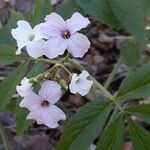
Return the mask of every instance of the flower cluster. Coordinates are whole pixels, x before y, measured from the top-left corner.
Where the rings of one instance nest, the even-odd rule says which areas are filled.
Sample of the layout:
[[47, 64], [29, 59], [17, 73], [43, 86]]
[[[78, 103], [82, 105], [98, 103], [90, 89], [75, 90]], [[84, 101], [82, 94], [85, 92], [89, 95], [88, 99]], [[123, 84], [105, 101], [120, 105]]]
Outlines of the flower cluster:
[[80, 13], [76, 12], [75, 12], [70, 19], [69, 19], [65, 21], [64, 20], [61, 16], [55, 13], [52, 13], [45, 18], [45, 22], [37, 25], [32, 29], [28, 22], [23, 20], [17, 23], [18, 27], [16, 29], [12, 29], [12, 35], [17, 41], [18, 49], [15, 54], [20, 54], [22, 48], [26, 47], [27, 52], [31, 57], [36, 58], [40, 57], [44, 55], [51, 59], [55, 58], [60, 55], [64, 54], [65, 50], [67, 50], [75, 57], [83, 57], [90, 47], [90, 42], [86, 36], [82, 34], [77, 32], [78, 31], [87, 26], [90, 22], [88, 18], [83, 17]]
[[[83, 17], [80, 13], [76, 12], [72, 16], [71, 18], [65, 21], [61, 16], [55, 13], [52, 13], [45, 18], [45, 22], [37, 25], [32, 29], [27, 21], [22, 20], [17, 23], [18, 27], [16, 29], [12, 29], [12, 35], [17, 41], [18, 48], [15, 54], [21, 54], [22, 49], [25, 48], [27, 52], [31, 57], [36, 58], [40, 57], [45, 56], [50, 59], [53, 59], [59, 56], [64, 54], [66, 49], [70, 53], [75, 57], [83, 57], [90, 47], [90, 42], [86, 36], [78, 32], [78, 31], [87, 26], [90, 22], [88, 18]], [[58, 101], [62, 95], [61, 86], [58, 82], [50, 80], [51, 76], [49, 79], [40, 80], [41, 86], [37, 95], [36, 92], [35, 94], [32, 82], [31, 82], [34, 77], [31, 79], [24, 78], [21, 82], [21, 85], [17, 85], [16, 89], [18, 93], [23, 99], [20, 104], [20, 108], [21, 107], [27, 108], [30, 112], [27, 117], [27, 119], [31, 119], [36, 120], [38, 124], [44, 124], [51, 128], [55, 128], [58, 127], [58, 122], [61, 120], [66, 120], [66, 116], [64, 112], [56, 106]], [[71, 74], [71, 80], [69, 84], [69, 88], [71, 93], [75, 94], [79, 94], [83, 96], [88, 94], [92, 86], [93, 82], [88, 79], [89, 73], [85, 70], [80, 74], [74, 74], [76, 73]]]

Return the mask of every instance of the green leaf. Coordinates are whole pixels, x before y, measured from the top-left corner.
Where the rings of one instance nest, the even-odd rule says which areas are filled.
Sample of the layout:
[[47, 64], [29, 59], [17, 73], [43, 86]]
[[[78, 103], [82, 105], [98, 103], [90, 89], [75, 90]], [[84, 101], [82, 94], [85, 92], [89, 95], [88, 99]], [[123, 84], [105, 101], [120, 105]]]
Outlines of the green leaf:
[[12, 36], [11, 33], [11, 31], [12, 29], [17, 27], [17, 21], [20, 20], [24, 20], [24, 18], [22, 14], [18, 12], [14, 11], [12, 11], [11, 14], [8, 24], [1, 28], [3, 29], [0, 29], [0, 36], [1, 34], [0, 39], [0, 44], [5, 44], [11, 46], [16, 47], [16, 45], [15, 41]]
[[67, 18], [71, 17], [71, 15], [75, 12], [82, 12], [81, 8], [78, 6], [75, 0], [66, 0], [64, 1], [63, 1], [61, 5], [59, 5], [56, 11], [57, 13], [61, 15], [64, 19], [69, 19]]
[[99, 101], [94, 101], [89, 103], [80, 109], [71, 119], [69, 123], [65, 128], [62, 136], [57, 146], [57, 150], [63, 150], [61, 149], [68, 150], [77, 150], [75, 149], [82, 150], [86, 150], [92, 142], [100, 133], [104, 125], [109, 112], [110, 112], [112, 103], [109, 102], [103, 103]]
[[121, 23], [135, 38], [142, 46], [146, 46], [145, 34], [144, 27], [144, 22], [143, 18], [142, 18], [138, 8], [137, 7], [136, 2], [133, 0], [106, 0], [109, 4], [112, 10], [115, 15], [115, 16]]
[[127, 112], [128, 113], [136, 116], [149, 123], [150, 123], [150, 104], [140, 104], [142, 105], [132, 106], [125, 109]]
[[18, 135], [22, 134], [25, 130], [27, 130], [28, 127], [31, 126], [32, 122], [28, 120], [26, 120], [26, 118], [29, 113], [29, 111], [25, 109], [21, 108], [20, 109], [19, 105], [16, 111], [16, 131]]
[[127, 77], [126, 78], [122, 83], [121, 85], [117, 96], [119, 100], [128, 100], [132, 99], [145, 98], [150, 96], [150, 64], [146, 64], [148, 65], [145, 65], [141, 68], [132, 73]]
[[123, 149], [124, 137], [124, 122], [121, 114], [120, 116], [111, 123], [106, 129], [100, 138], [97, 145], [97, 149], [95, 150], [121, 150]]
[[[148, 0], [136, 0], [137, 7], [138, 7], [145, 22], [145, 26], [148, 25], [150, 25], [148, 17], [150, 16], [150, 8], [149, 10], [150, 6], [150, 1]], [[150, 30], [146, 30], [145, 34], [146, 38], [148, 38], [149, 40], [150, 34]]]
[[108, 2], [105, 0], [76, 0], [77, 3], [85, 12], [86, 13], [90, 15], [96, 19], [96, 20], [100, 21], [105, 24], [107, 24], [113, 27], [120, 28], [122, 28], [122, 24], [120, 22], [117, 17], [114, 16], [113, 12], [110, 7]]
[[14, 48], [10, 47], [7, 45], [0, 45], [0, 66], [4, 65], [17, 61], [23, 61], [21, 60], [25, 59], [25, 57], [20, 55], [16, 55], [14, 51], [15, 51]]
[[5, 111], [9, 112], [13, 114], [17, 113], [16, 112], [17, 105], [18, 103], [16, 99], [14, 99], [10, 101], [7, 106], [6, 105]]
[[0, 83], [0, 108], [2, 108], [2, 109], [6, 107], [6, 106], [10, 101], [12, 97], [13, 93], [14, 94], [16, 90], [16, 85], [18, 85], [24, 76], [24, 74], [26, 70], [26, 65], [24, 64], [22, 64], [9, 75], [1, 82]]
[[52, 7], [50, 1], [51, 0], [36, 0], [34, 9], [33, 14], [33, 20], [34, 24], [38, 24], [44, 21], [44, 18], [47, 16], [45, 15], [49, 15], [52, 9]]
[[134, 150], [149, 150], [150, 148], [150, 143], [149, 141], [150, 137], [150, 133], [143, 128], [141, 127], [135, 122], [128, 118], [127, 121], [128, 119], [129, 132], [131, 137], [132, 143], [133, 141], [133, 146]]
[[28, 78], [30, 78], [38, 75], [39, 74], [44, 72], [44, 65], [42, 63], [36, 62], [32, 67], [32, 68], [29, 73], [28, 76]]
[[123, 47], [121, 51], [121, 53], [123, 57], [128, 64], [128, 65], [132, 67], [136, 65], [139, 61], [140, 57], [140, 48], [138, 44], [137, 43], [129, 42], [127, 43], [123, 46]]

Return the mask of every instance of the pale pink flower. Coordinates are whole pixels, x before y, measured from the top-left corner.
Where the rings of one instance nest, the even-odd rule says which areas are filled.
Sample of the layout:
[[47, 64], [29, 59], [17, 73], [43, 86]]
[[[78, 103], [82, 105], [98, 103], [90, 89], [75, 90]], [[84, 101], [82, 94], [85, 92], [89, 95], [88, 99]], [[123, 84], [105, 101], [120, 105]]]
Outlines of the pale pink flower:
[[28, 81], [30, 80], [25, 77], [21, 82], [21, 85], [16, 86], [16, 90], [20, 96], [24, 97], [29, 95], [32, 90], [32, 84]]
[[43, 45], [45, 41], [43, 39], [45, 38], [46, 40], [46, 36], [41, 32], [41, 24], [36, 25], [33, 29], [32, 29], [30, 25], [27, 21], [21, 20], [17, 22], [18, 27], [16, 29], [12, 29], [11, 33], [13, 37], [17, 40], [17, 44], [18, 48], [16, 52], [17, 56], [18, 55], [21, 53], [21, 49], [25, 47], [26, 47], [26, 49], [29, 55], [34, 58], [37, 58], [43, 55], [44, 51], [43, 53]]
[[88, 72], [84, 70], [80, 75], [74, 74], [72, 75], [72, 79], [70, 85], [69, 83], [69, 88], [71, 93], [75, 94], [79, 93], [80, 95], [84, 96], [88, 94], [93, 84], [93, 81], [88, 80], [87, 78], [89, 75], [89, 73]]
[[45, 45], [46, 54], [45, 55], [49, 58], [51, 59], [63, 54], [65, 54], [64, 53], [66, 49], [75, 57], [83, 57], [90, 47], [90, 42], [86, 36], [82, 34], [77, 32], [78, 31], [87, 26], [90, 22], [88, 18], [83, 17], [80, 13], [76, 12], [75, 12], [70, 19], [69, 19], [65, 21], [64, 20], [61, 16], [56, 13], [52, 13], [45, 18], [46, 23], [43, 23], [42, 27], [41, 27], [44, 34], [49, 38]]
[[60, 98], [62, 94], [61, 90], [61, 86], [56, 82], [48, 80], [46, 81], [45, 81], [41, 84], [41, 88], [38, 94], [38, 95], [33, 92], [22, 100], [20, 104], [20, 107], [24, 107], [29, 109], [31, 112], [28, 114], [27, 119], [32, 119], [36, 120], [38, 124], [44, 124], [51, 128], [55, 128], [58, 127], [58, 121], [62, 120], [66, 120], [66, 116], [65, 113], [56, 106], [54, 105]]

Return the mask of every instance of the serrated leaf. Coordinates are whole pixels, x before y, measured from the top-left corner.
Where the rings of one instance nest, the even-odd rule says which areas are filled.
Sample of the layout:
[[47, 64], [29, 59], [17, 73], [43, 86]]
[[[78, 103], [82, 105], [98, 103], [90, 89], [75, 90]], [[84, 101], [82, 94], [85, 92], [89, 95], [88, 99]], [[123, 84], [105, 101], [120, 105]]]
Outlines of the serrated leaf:
[[78, 6], [75, 0], [70, 0], [72, 1], [68, 0], [64, 0], [66, 1], [63, 1], [61, 5], [59, 5], [56, 11], [58, 13], [65, 19], [69, 19], [67, 18], [71, 17], [71, 15], [75, 12], [82, 12], [81, 8]]
[[106, 129], [100, 138], [98, 142], [96, 150], [121, 150], [123, 149], [124, 135], [124, 122], [121, 114], [120, 116], [111, 123]]
[[117, 99], [123, 100], [127, 100], [141, 98], [145, 98], [150, 96], [150, 64], [146, 64], [148, 65], [145, 65], [139, 69], [132, 73], [128, 76], [124, 80], [121, 85], [117, 96], [119, 98]]
[[0, 83], [0, 108], [2, 108], [2, 109], [6, 107], [6, 106], [10, 101], [13, 94], [15, 93], [16, 89], [16, 85], [18, 85], [24, 76], [24, 74], [26, 70], [26, 66], [27, 65], [23, 64], [21, 65], [10, 74], [2, 81]]
[[24, 20], [24, 18], [22, 14], [18, 12], [14, 11], [12, 11], [11, 14], [8, 24], [1, 28], [0, 31], [0, 36], [1, 34], [0, 39], [0, 44], [4, 44], [15, 47], [16, 46], [15, 41], [12, 36], [11, 33], [11, 31], [12, 29], [17, 27], [17, 21], [20, 20]]
[[14, 51], [15, 51], [14, 48], [10, 47], [7, 45], [0, 45], [0, 66], [4, 65], [17, 61], [23, 61], [21, 60], [25, 59], [25, 57], [20, 55], [16, 55]]
[[33, 20], [34, 24], [38, 24], [44, 21], [44, 18], [47, 16], [45, 15], [49, 15], [52, 9], [52, 7], [50, 1], [51, 0], [36, 0], [33, 12]]
[[94, 101], [89, 103], [79, 110], [71, 119], [68, 125], [66, 126], [62, 136], [57, 146], [57, 150], [63, 150], [61, 149], [68, 150], [77, 150], [75, 149], [81, 150], [88, 149], [89, 146], [92, 142], [100, 133], [103, 127], [109, 112], [110, 112], [111, 108], [111, 102], [101, 103], [103, 102], [98, 101]]
[[[145, 28], [147, 25], [150, 26], [150, 23], [148, 18], [150, 17], [150, 8], [149, 10], [150, 6], [150, 1], [148, 0], [136, 0], [137, 7], [138, 7], [145, 22]], [[150, 30], [145, 30], [146, 39], [147, 37], [149, 40], [150, 34]]]
[[140, 105], [132, 106], [125, 109], [127, 112], [128, 113], [136, 116], [149, 123], [150, 123], [150, 104], [142, 104]]
[[145, 34], [144, 27], [144, 21], [136, 5], [136, 2], [133, 0], [107, 0], [112, 10], [115, 15], [115, 16], [121, 23], [135, 38], [142, 46], [146, 46]]
[[108, 2], [105, 0], [76, 0], [77, 3], [85, 12], [86, 13], [90, 15], [96, 19], [97, 20], [102, 22], [103, 23], [116, 28], [122, 28], [122, 25], [118, 19], [118, 18], [115, 17], [112, 10], [111, 9]]
[[129, 131], [133, 145], [133, 149], [136, 150], [149, 150], [150, 146], [150, 142], [149, 141], [150, 137], [150, 133], [143, 128], [141, 127], [135, 122], [128, 118], [127, 120], [128, 120]]
[[138, 44], [137, 43], [129, 42], [125, 44], [122, 48], [121, 53], [123, 57], [128, 64], [128, 65], [132, 67], [136, 65], [139, 61], [140, 57], [140, 48]]

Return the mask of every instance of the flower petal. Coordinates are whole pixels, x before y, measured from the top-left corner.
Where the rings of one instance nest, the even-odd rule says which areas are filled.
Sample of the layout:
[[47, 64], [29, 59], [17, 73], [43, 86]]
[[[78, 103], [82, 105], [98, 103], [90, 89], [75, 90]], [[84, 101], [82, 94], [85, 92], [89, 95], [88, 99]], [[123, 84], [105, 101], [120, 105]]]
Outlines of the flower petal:
[[66, 30], [67, 29], [67, 25], [63, 18], [58, 14], [56, 13], [51, 13], [51, 14], [46, 16], [45, 21], [49, 23], [49, 24], [53, 24], [52, 25], [60, 30]]
[[39, 40], [44, 38], [47, 39], [48, 37], [44, 35], [41, 28], [43, 24], [44, 23], [41, 23], [37, 25], [33, 28], [33, 30], [35, 37], [34, 41], [39, 41]]
[[49, 39], [45, 44], [44, 51], [45, 49], [45, 56], [46, 56], [50, 59], [56, 58], [58, 56], [64, 54], [64, 53], [67, 48], [68, 44], [68, 40], [66, 40], [62, 38], [59, 38], [53, 37]]
[[42, 114], [44, 122], [44, 124], [51, 128], [55, 128], [58, 127], [58, 121], [62, 120], [66, 120], [66, 116], [64, 112], [54, 105], [51, 105], [51, 106], [43, 111]]
[[20, 96], [24, 97], [30, 94], [32, 90], [32, 85], [33, 84], [29, 83], [29, 79], [25, 78], [21, 81], [21, 85], [17, 86], [16, 85], [16, 90]]
[[27, 45], [30, 41], [29, 40], [29, 36], [31, 35], [32, 31], [32, 29], [30, 25], [27, 21], [21, 20], [17, 22], [18, 27], [16, 29], [12, 29], [11, 33], [13, 37], [17, 40], [17, 43], [18, 49], [16, 53], [17, 55], [21, 53], [21, 49]]
[[72, 34], [82, 29], [83, 28], [85, 28], [89, 23], [90, 25], [90, 22], [88, 18], [82, 16], [80, 13], [76, 12], [72, 15], [72, 17], [66, 21], [68, 26], [68, 28], [71, 33]]
[[27, 119], [36, 120], [37, 122], [37, 124], [44, 124], [44, 121], [42, 115], [42, 109], [37, 109], [33, 111], [32, 111], [27, 115]]
[[90, 42], [86, 36], [82, 34], [78, 33], [76, 33], [72, 35], [69, 40], [69, 44], [67, 50], [75, 57], [80, 57], [80, 58], [84, 56], [84, 55], [88, 50], [90, 47]]
[[41, 27], [42, 32], [45, 36], [50, 37], [60, 37], [61, 35], [61, 30], [59, 29], [55, 26], [54, 26], [51, 24], [47, 22], [46, 22], [42, 24]]
[[93, 81], [90, 81], [86, 79], [80, 79], [79, 82], [77, 82], [75, 83], [71, 81], [70, 85], [69, 83], [69, 88], [71, 93], [76, 94], [78, 93], [83, 96], [87, 95], [89, 92], [93, 83]]
[[39, 92], [39, 94], [43, 100], [47, 100], [51, 103], [49, 104], [55, 104], [60, 98], [62, 94], [61, 90], [61, 86], [56, 82], [48, 80], [46, 81], [45, 81], [41, 84], [41, 88]]
[[60, 0], [51, 0], [51, 2], [52, 6], [58, 3]]
[[85, 70], [83, 70], [81, 74], [80, 73], [79, 78], [86, 79], [89, 75], [89, 73]]
[[40, 97], [32, 91], [32, 92], [21, 101], [19, 105], [21, 107], [29, 109], [31, 111], [39, 108], [41, 104], [41, 100], [42, 101]]
[[18, 27], [16, 29], [12, 29], [11, 33], [13, 37], [17, 40], [24, 41], [28, 41], [28, 36], [32, 33], [32, 29], [30, 25], [27, 21], [21, 20], [17, 22]]
[[26, 49], [28, 53], [31, 57], [36, 58], [40, 57], [45, 54], [45, 52], [43, 48], [45, 43], [45, 41], [43, 40], [38, 41], [32, 42], [26, 46]]

